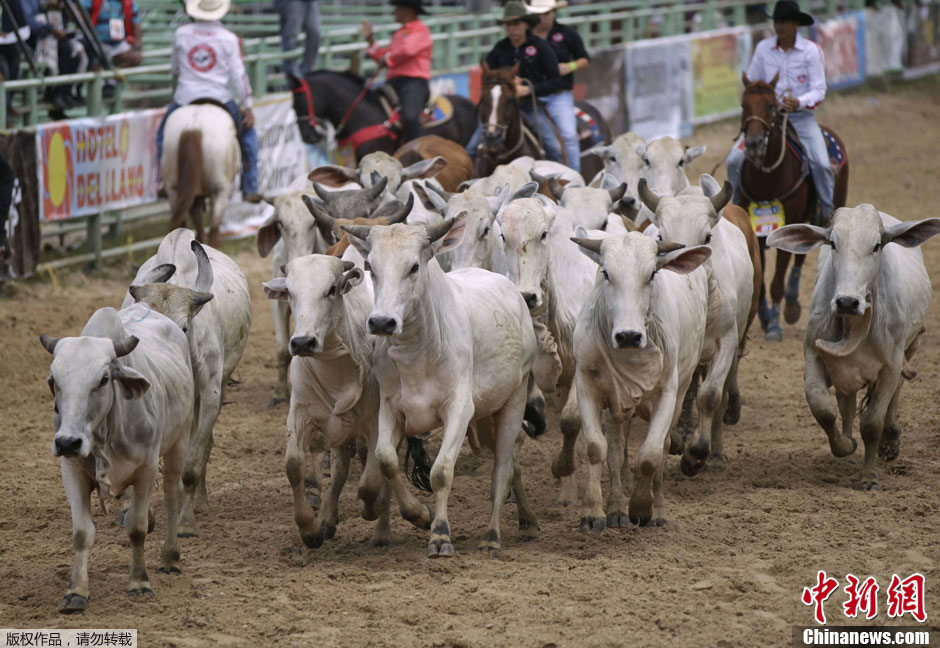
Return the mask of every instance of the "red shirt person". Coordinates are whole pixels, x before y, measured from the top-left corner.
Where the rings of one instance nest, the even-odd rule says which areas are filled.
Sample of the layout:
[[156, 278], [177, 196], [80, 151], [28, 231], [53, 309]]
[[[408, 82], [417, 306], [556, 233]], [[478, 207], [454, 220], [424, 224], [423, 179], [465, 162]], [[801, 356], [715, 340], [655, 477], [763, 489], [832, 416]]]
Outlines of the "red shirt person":
[[430, 94], [429, 85], [433, 44], [430, 31], [418, 16], [426, 13], [420, 0], [393, 0], [395, 20], [402, 25], [393, 35], [390, 45], [381, 48], [375, 41], [371, 24], [367, 21], [362, 22], [362, 36], [369, 44], [366, 54], [386, 69], [387, 82], [394, 88], [399, 98], [401, 118], [405, 129], [406, 138], [410, 140], [420, 136], [419, 115], [426, 105]]

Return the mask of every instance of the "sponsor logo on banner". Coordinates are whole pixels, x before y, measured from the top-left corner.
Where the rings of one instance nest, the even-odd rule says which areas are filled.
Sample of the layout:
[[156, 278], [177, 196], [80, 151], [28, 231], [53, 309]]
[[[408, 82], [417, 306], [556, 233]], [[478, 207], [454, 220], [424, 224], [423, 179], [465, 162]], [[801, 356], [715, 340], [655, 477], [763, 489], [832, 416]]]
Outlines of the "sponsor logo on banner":
[[838, 17], [813, 26], [811, 30], [811, 36], [821, 47], [824, 54], [827, 85], [831, 88], [847, 87], [865, 82], [865, 13], [860, 12], [849, 12]]

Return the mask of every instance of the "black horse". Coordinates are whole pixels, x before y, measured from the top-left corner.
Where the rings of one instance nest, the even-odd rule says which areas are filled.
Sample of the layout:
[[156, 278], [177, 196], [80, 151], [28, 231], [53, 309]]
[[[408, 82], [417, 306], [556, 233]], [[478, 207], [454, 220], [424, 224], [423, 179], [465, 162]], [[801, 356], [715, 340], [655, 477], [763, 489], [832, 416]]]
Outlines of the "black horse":
[[[324, 137], [323, 121], [330, 121], [336, 128], [346, 119], [336, 136], [337, 142], [353, 144], [358, 159], [372, 152], [382, 151], [391, 154], [403, 143], [403, 130], [398, 126], [388, 123], [388, 116], [379, 99], [379, 92], [368, 89], [358, 104], [347, 117], [351, 106], [363, 89], [365, 82], [363, 78], [350, 72], [337, 72], [326, 70], [316, 70], [302, 79], [290, 78], [293, 95], [293, 106], [298, 118], [298, 124], [303, 141], [309, 144], [317, 144]], [[423, 135], [437, 135], [464, 145], [470, 138], [475, 127], [477, 108], [469, 99], [456, 95], [445, 95], [452, 103], [454, 110], [452, 117], [443, 124], [423, 130]]]

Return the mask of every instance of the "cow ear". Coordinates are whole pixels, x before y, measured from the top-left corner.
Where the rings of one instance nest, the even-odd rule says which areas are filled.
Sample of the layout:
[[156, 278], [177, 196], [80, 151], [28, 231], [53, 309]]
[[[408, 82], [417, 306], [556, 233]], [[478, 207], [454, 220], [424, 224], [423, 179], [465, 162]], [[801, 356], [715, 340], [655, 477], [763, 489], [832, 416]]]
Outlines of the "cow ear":
[[524, 198], [529, 198], [534, 196], [538, 192], [539, 184], [534, 180], [523, 185], [517, 189], [508, 196], [503, 204], [506, 204], [510, 202]]
[[357, 181], [359, 177], [357, 169], [353, 169], [337, 165], [323, 165], [315, 169], [308, 174], [308, 180], [322, 184], [334, 188], [342, 186], [351, 182]]
[[355, 268], [355, 267], [341, 275], [338, 281], [338, 290], [339, 294], [344, 295], [350, 291], [354, 287], [362, 282], [364, 275], [363, 271], [359, 268]]
[[153, 283], [165, 283], [173, 276], [176, 270], [176, 265], [169, 263], [156, 266], [146, 273], [137, 283], [141, 285]]
[[767, 239], [767, 244], [773, 247], [796, 254], [806, 254], [818, 246], [829, 241], [830, 229], [806, 224], [794, 224], [782, 227], [772, 232]]
[[214, 294], [207, 292], [201, 292], [195, 291], [191, 293], [190, 310], [190, 317], [195, 317], [209, 301], [213, 300]]
[[281, 301], [288, 301], [288, 291], [285, 277], [278, 277], [263, 283], [263, 285], [266, 297], [270, 300]]
[[687, 274], [695, 270], [711, 256], [713, 250], [708, 246], [703, 245], [685, 248], [657, 257], [657, 268], [674, 272], [678, 274]]
[[453, 223], [447, 233], [432, 243], [432, 251], [435, 256], [458, 247], [462, 241], [468, 218], [468, 214], [467, 210], [463, 210], [456, 215]]
[[884, 244], [895, 243], [904, 247], [910, 248], [919, 246], [940, 232], [940, 218], [930, 218], [912, 222], [903, 222], [885, 228], [881, 239]]
[[704, 154], [706, 151], [706, 146], [696, 146], [694, 147], [686, 148], [682, 158], [684, 163], [687, 164]]
[[266, 257], [271, 251], [280, 238], [280, 229], [279, 231], [277, 212], [271, 216], [262, 224], [257, 233], [256, 240], [257, 249], [259, 254], [262, 258]]
[[402, 169], [401, 176], [403, 181], [414, 179], [422, 179], [434, 177], [448, 165], [447, 161], [443, 156], [438, 156], [433, 158], [415, 163]]
[[123, 393], [125, 399], [130, 400], [140, 398], [150, 387], [150, 382], [142, 375], [131, 367], [125, 366], [115, 361], [112, 365], [112, 378], [121, 385]]

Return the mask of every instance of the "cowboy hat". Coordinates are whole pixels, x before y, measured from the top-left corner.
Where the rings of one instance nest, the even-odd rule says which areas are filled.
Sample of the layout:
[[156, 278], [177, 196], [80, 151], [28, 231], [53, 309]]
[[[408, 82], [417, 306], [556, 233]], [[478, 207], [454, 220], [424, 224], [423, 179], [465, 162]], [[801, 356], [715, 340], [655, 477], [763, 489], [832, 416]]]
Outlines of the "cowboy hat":
[[509, 0], [504, 7], [504, 12], [502, 17], [497, 22], [504, 23], [520, 20], [533, 24], [538, 21], [538, 16], [530, 13], [526, 5], [520, 0]]
[[791, 20], [796, 22], [801, 26], [808, 26], [814, 24], [814, 20], [812, 16], [801, 11], [799, 5], [793, 0], [779, 0], [775, 3], [773, 14], [766, 14], [775, 21], [784, 21]]
[[548, 12], [548, 11], [561, 9], [568, 6], [567, 0], [531, 0], [526, 6], [531, 13], [538, 14], [543, 14]]
[[421, 15], [429, 13], [424, 8], [421, 0], [391, 0], [390, 3], [395, 6], [404, 6], [413, 9], [417, 14]]
[[219, 20], [228, 13], [230, 6], [230, 0], [186, 0], [186, 11], [188, 15], [197, 20], [212, 21]]

